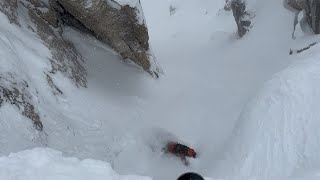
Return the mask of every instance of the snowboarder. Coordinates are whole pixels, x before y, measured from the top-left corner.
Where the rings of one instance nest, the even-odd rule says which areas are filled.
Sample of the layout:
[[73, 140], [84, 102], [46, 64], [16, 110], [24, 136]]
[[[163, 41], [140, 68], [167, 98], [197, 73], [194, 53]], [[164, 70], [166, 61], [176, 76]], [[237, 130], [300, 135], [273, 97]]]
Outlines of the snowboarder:
[[189, 163], [186, 158], [187, 157], [191, 157], [196, 158], [197, 156], [197, 154], [194, 149], [191, 148], [182, 144], [175, 142], [170, 142], [166, 145], [165, 150], [166, 152], [174, 155], [181, 158], [181, 159], [187, 167], [189, 164]]

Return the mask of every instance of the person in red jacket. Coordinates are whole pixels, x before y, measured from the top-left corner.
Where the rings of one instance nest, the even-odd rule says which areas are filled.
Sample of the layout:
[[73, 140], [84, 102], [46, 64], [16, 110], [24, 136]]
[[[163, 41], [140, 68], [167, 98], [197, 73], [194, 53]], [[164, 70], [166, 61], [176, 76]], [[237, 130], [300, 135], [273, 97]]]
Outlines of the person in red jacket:
[[166, 152], [170, 153], [176, 156], [181, 158], [185, 165], [189, 165], [189, 163], [186, 158], [187, 157], [197, 158], [197, 154], [194, 149], [191, 148], [182, 144], [175, 142], [169, 142], [166, 146], [165, 151], [166, 149]]

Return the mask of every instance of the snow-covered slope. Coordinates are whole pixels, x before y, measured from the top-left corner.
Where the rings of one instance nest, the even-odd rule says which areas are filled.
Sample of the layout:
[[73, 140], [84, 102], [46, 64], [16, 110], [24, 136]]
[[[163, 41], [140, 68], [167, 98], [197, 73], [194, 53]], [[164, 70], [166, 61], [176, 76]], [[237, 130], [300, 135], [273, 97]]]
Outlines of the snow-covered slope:
[[[152, 79], [133, 65], [120, 61], [119, 57], [108, 47], [93, 37], [78, 32], [70, 28], [65, 29], [64, 38], [72, 41], [83, 57], [84, 67], [88, 71], [87, 88], [78, 88], [60, 72], [52, 76], [52, 81], [64, 94], [54, 94], [48, 85], [46, 77], [42, 72], [50, 69], [49, 59], [50, 52], [36, 35], [26, 28], [22, 30], [16, 25], [10, 25], [3, 15], [0, 30], [2, 47], [0, 51], [7, 59], [2, 61], [1, 71], [6, 72], [11, 71], [8, 67], [20, 67], [12, 70], [17, 78], [26, 77], [31, 86], [31, 97], [35, 100], [44, 128], [40, 134], [32, 128], [30, 121], [19, 114], [17, 109], [5, 103], [0, 110], [1, 116], [0, 153], [4, 155], [37, 146], [47, 146], [79, 158], [91, 158], [108, 161], [115, 171], [121, 174], [141, 174], [157, 179], [174, 179], [186, 171], [195, 171], [209, 177], [233, 178], [266, 177], [280, 177], [295, 176], [294, 171], [300, 176], [314, 178], [316, 173], [319, 158], [315, 152], [319, 149], [317, 131], [318, 119], [316, 85], [318, 80], [317, 45], [302, 55], [289, 55], [289, 48], [302, 48], [319, 37], [301, 34], [293, 41], [291, 37], [293, 26], [294, 13], [284, 8], [282, 2], [275, 0], [266, 1], [258, 0], [250, 8], [255, 11], [253, 26], [249, 33], [240, 40], [237, 36], [232, 13], [221, 11], [226, 0], [173, 0], [169, 1], [149, 0], [141, 0], [147, 23], [154, 52], [164, 71], [164, 76], [157, 80]], [[164, 154], [160, 150], [168, 140], [178, 140], [193, 147], [199, 154], [198, 159], [190, 159], [191, 165], [186, 168], [178, 158]], [[257, 91], [261, 92], [247, 105], [248, 101], [257, 95]], [[295, 63], [283, 71], [291, 62]], [[21, 48], [7, 48], [21, 45]]]
[[119, 180], [150, 180], [151, 178], [134, 175], [128, 175], [122, 176], [113, 171], [111, 167], [108, 163], [102, 161], [94, 160], [90, 159], [80, 160], [76, 158], [66, 157], [62, 156], [61, 152], [50, 149], [46, 149], [36, 148], [37, 149], [23, 151], [18, 153], [13, 153], [6, 157], [0, 157], [0, 179], [7, 180], [52, 180], [56, 179], [65, 180], [85, 180], [89, 179], [100, 180], [110, 179]]
[[320, 97], [319, 85], [320, 79], [320, 64], [318, 60], [320, 54], [317, 52], [318, 46], [306, 53], [300, 56], [300, 59], [281, 72], [276, 74], [271, 80], [266, 83], [263, 88], [244, 110], [236, 126], [236, 130], [230, 143], [232, 144], [228, 149], [230, 153], [226, 154], [228, 160], [227, 167], [236, 171], [233, 173], [243, 176], [245, 179], [251, 176], [264, 177], [291, 176], [300, 175], [309, 171], [319, 170], [320, 166], [320, 157], [318, 152], [320, 147], [320, 135], [318, 129], [320, 125], [319, 119], [320, 113], [318, 110]]
[[[1, 145], [0, 154], [6, 154], [13, 151], [18, 151], [22, 149], [39, 146], [45, 135], [40, 133], [34, 128], [31, 120], [25, 116], [22, 115], [26, 107], [23, 107], [29, 103], [35, 105], [35, 109], [36, 113], [42, 112], [40, 106], [46, 102], [42, 98], [52, 92], [46, 82], [46, 72], [50, 71], [51, 67], [49, 59], [48, 59], [51, 55], [49, 50], [36, 35], [29, 30], [24, 29], [25, 23], [20, 27], [10, 24], [7, 18], [4, 14], [0, 13], [0, 44], [1, 48], [0, 71], [0, 90], [1, 94], [0, 101], [0, 132], [0, 143]], [[10, 92], [18, 92], [16, 93], [10, 94]]]
[[[288, 49], [301, 49], [314, 42], [319, 42], [319, 36], [300, 33], [297, 39], [291, 41], [289, 27], [292, 16], [291, 12], [285, 9], [281, 6], [282, 2], [274, 1], [255, 1], [256, 15], [252, 30], [246, 35], [245, 39], [251, 39], [260, 32], [258, 40], [263, 42], [267, 45], [263, 51], [259, 52], [252, 52], [252, 54], [256, 54], [267, 60], [277, 59], [281, 61], [291, 60], [291, 65], [275, 75], [261, 87], [257, 94], [253, 96], [240, 115], [231, 138], [224, 149], [224, 156], [220, 157], [216, 164], [219, 168], [215, 169], [215, 174], [223, 174], [231, 179], [247, 179], [251, 178], [264, 179], [284, 179], [289, 177], [295, 179], [315, 179], [319, 176], [314, 172], [319, 172], [319, 159], [318, 152], [320, 148], [319, 143], [319, 111], [317, 110], [319, 98], [318, 83], [319, 85], [319, 53], [317, 53], [319, 46], [317, 45], [300, 54], [285, 55]], [[281, 44], [277, 51], [271, 47], [271, 45], [276, 42]]]

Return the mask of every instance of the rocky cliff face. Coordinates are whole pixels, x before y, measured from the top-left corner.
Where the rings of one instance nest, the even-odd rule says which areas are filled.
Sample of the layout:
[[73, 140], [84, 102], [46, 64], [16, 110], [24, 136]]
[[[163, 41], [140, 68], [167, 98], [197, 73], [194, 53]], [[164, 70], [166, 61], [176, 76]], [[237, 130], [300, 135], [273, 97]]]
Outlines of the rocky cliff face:
[[64, 73], [67, 76], [72, 79], [75, 84], [79, 87], [86, 87], [86, 72], [83, 66], [83, 61], [81, 55], [69, 41], [65, 40], [62, 36], [63, 27], [61, 25], [61, 16], [48, 4], [35, 0], [27, 0], [30, 2], [27, 6], [29, 10], [29, 15], [36, 28], [30, 27], [32, 31], [36, 32], [43, 41], [47, 47], [51, 50], [52, 54], [52, 58], [50, 60], [52, 66], [51, 75], [59, 71]]
[[[0, 11], [6, 16], [10, 23], [17, 27], [21, 33], [26, 35], [16, 37], [14, 32], [8, 32], [7, 34], [20, 41], [23, 47], [19, 48], [28, 48], [32, 52], [37, 51], [38, 46], [43, 46], [49, 51], [49, 55], [42, 51], [40, 54], [42, 61], [47, 58], [47, 62], [40, 62], [50, 66], [38, 72], [31, 72], [35, 77], [39, 77], [41, 81], [45, 81], [46, 85], [54, 96], [63, 96], [64, 92], [55, 78], [56, 74], [61, 74], [72, 81], [76, 87], [86, 87], [87, 83], [87, 74], [81, 54], [77, 50], [72, 43], [63, 38], [62, 34], [65, 26], [72, 26], [86, 33], [90, 33], [109, 45], [125, 59], [130, 59], [154, 77], [159, 77], [160, 70], [156, 64], [154, 55], [153, 55], [149, 46], [149, 38], [148, 33], [140, 3], [138, 0], [135, 4], [120, 4], [112, 0], [77, 0], [73, 1], [63, 0], [0, 0]], [[34, 81], [27, 72], [25, 74], [21, 63], [25, 61], [28, 65], [30, 58], [17, 55], [13, 60], [10, 56], [1, 58], [13, 68], [0, 68], [0, 108], [5, 104], [13, 105], [22, 115], [31, 120], [34, 126], [37, 130], [41, 131], [45, 128], [42, 122], [43, 117], [40, 112], [41, 103], [45, 103], [39, 100], [41, 87], [35, 85]], [[12, 39], [5, 41], [0, 41], [0, 46], [3, 46], [2, 50], [7, 51], [13, 54], [18, 54], [24, 51], [18, 50], [14, 43], [10, 43]], [[30, 47], [24, 44], [29, 43], [28, 41], [19, 39], [27, 36], [34, 37], [36, 42], [32, 43]], [[16, 67], [15, 64], [21, 64], [21, 67]]]
[[[298, 11], [303, 11], [307, 21], [314, 33], [319, 34], [320, 32], [320, 1], [318, 0], [285, 0], [286, 3]], [[238, 33], [240, 37], [244, 36], [249, 30], [251, 25], [252, 25], [252, 18], [250, 18], [254, 16], [247, 8], [248, 0], [227, 0], [226, 2], [225, 9], [227, 10], [231, 9], [233, 13], [238, 29]]]
[[287, 0], [287, 2], [290, 6], [299, 11], [304, 11], [304, 14], [306, 18], [306, 20], [312, 29], [314, 33], [319, 34], [320, 32], [320, 1], [318, 0]]
[[302, 9], [303, 11], [304, 5], [304, 1], [306, 0], [286, 0], [289, 5], [297, 10], [301, 11]]
[[154, 55], [150, 52], [148, 31], [144, 21], [142, 9], [139, 1], [134, 0], [129, 4], [121, 4], [113, 0], [93, 0], [89, 1], [77, 0], [73, 1], [57, 0], [56, 3], [59, 7], [58, 10], [62, 13], [69, 13], [91, 31], [100, 39], [104, 42], [108, 44], [125, 59], [129, 59], [131, 60], [148, 72], [153, 76], [158, 77], [160, 70], [156, 64]]
[[312, 29], [316, 34], [320, 34], [320, 1], [318, 0], [305, 0], [304, 4], [304, 8], [307, 20]]
[[[77, 87], [86, 87], [86, 72], [83, 66], [83, 62], [81, 56], [69, 41], [67, 41], [62, 38], [62, 27], [58, 25], [58, 16], [50, 9], [49, 5], [43, 2], [34, 0], [5, 0], [0, 2], [0, 11], [7, 16], [9, 22], [18, 26], [24, 36], [16, 37], [14, 33], [8, 32], [8, 42], [14, 42], [18, 41], [25, 36], [38, 36], [43, 42], [39, 42], [31, 44], [29, 47], [25, 46], [25, 43], [30, 43], [26, 40], [21, 42], [21, 47], [18, 48], [28, 48], [32, 51], [35, 51], [32, 46], [38, 43], [46, 46], [51, 51], [51, 55], [47, 58], [43, 57], [43, 59], [47, 59], [51, 67], [38, 74], [37, 72], [33, 72], [35, 76], [42, 77], [47, 80], [47, 84], [51, 89], [54, 94], [63, 94], [51, 77], [60, 72], [72, 80]], [[43, 129], [43, 125], [41, 121], [42, 117], [39, 113], [39, 102], [37, 99], [39, 94], [38, 89], [40, 87], [35, 86], [33, 81], [29, 74], [24, 72], [26, 71], [22, 64], [30, 58], [28, 57], [19, 56], [19, 53], [29, 51], [24, 49], [18, 49], [17, 44], [19, 43], [7, 43], [3, 41], [5, 43], [4, 47], [8, 48], [8, 53], [1, 57], [3, 60], [9, 62], [4, 64], [8, 64], [13, 67], [11, 68], [0, 69], [0, 107], [5, 103], [7, 103], [15, 106], [20, 113], [32, 121], [36, 129], [42, 131]], [[10, 57], [11, 53], [16, 54], [15, 58]], [[7, 49], [1, 49], [5, 51]]]

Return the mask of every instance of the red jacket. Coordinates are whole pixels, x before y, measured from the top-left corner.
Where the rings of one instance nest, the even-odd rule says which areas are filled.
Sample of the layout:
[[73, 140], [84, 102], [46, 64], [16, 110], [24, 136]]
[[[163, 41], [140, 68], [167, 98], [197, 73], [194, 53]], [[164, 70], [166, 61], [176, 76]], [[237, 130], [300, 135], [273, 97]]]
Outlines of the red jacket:
[[172, 153], [173, 154], [182, 158], [189, 157], [191, 157], [196, 158], [197, 154], [193, 149], [179, 143], [168, 143], [167, 148], [168, 152]]

